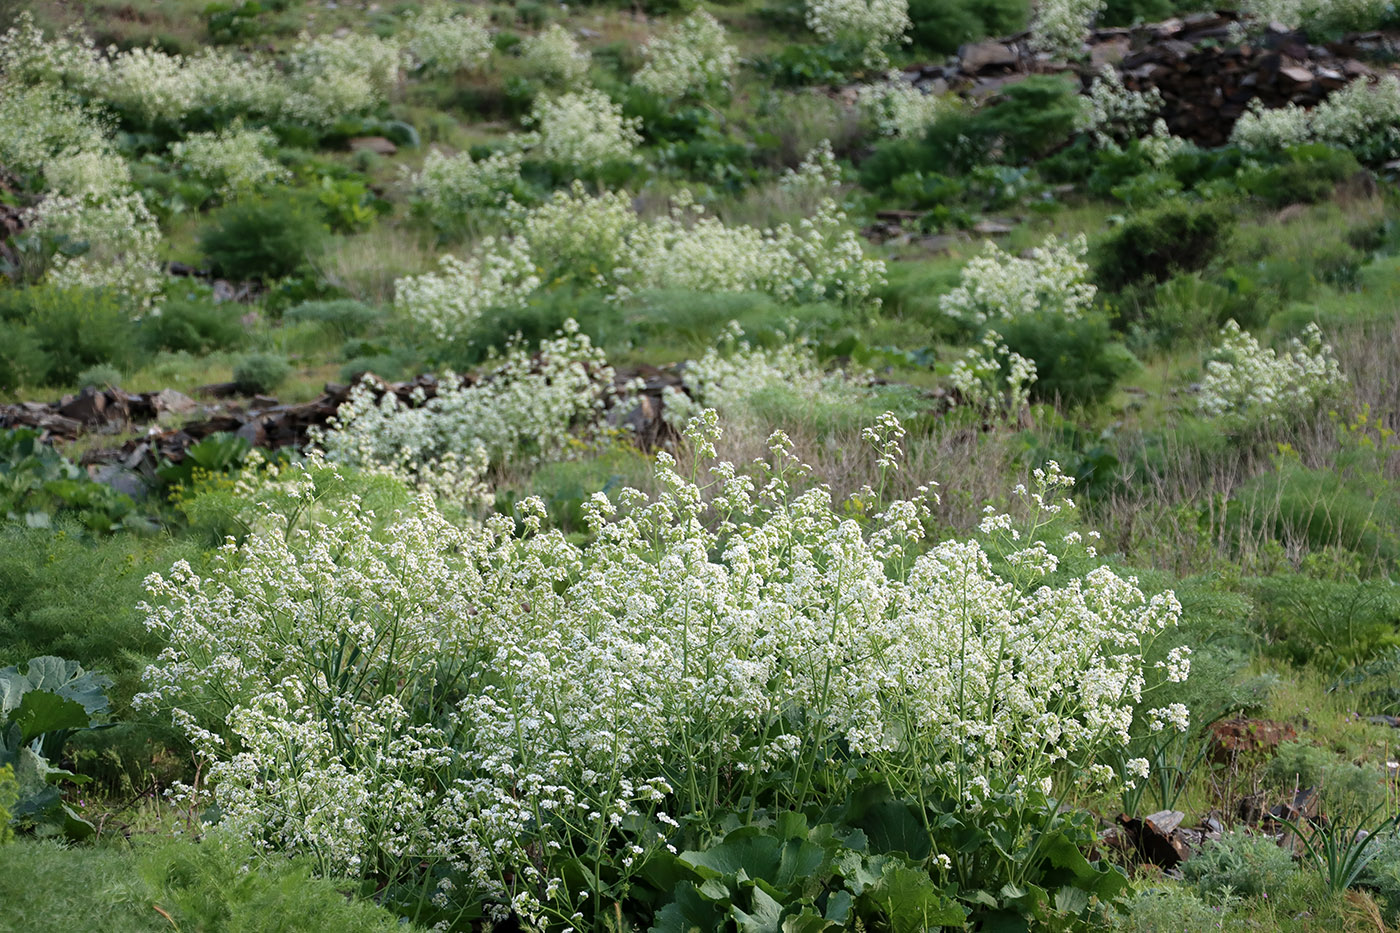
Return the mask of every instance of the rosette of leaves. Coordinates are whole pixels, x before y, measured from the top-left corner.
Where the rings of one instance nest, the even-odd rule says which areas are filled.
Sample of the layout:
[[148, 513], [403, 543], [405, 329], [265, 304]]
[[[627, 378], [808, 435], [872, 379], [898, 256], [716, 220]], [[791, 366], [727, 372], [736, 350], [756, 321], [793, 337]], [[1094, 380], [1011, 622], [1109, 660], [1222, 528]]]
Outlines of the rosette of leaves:
[[95, 829], [64, 803], [60, 786], [63, 782], [81, 783], [88, 779], [57, 766], [68, 740], [77, 732], [105, 727], [103, 721], [108, 711], [107, 688], [113, 683], [109, 677], [83, 669], [78, 662], [44, 655], [30, 660], [22, 671], [16, 665], [0, 670], [0, 768], [12, 767], [18, 786], [18, 798], [10, 810], [13, 823], [47, 835], [62, 834], [74, 839], [88, 838]]

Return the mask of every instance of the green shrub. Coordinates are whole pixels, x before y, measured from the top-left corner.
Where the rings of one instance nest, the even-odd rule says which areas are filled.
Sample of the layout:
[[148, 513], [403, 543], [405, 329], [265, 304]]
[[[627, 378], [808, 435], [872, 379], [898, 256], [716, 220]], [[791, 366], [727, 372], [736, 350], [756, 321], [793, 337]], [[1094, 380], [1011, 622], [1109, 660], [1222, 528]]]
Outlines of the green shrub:
[[1138, 368], [1137, 361], [1120, 342], [1114, 340], [1107, 320], [1102, 314], [1089, 314], [1071, 320], [1058, 315], [1034, 314], [1014, 317], [998, 323], [996, 328], [1009, 349], [1036, 362], [1037, 380], [1031, 388], [1033, 398], [1043, 401], [1058, 401], [1069, 406], [1097, 404], [1108, 396], [1121, 378]]
[[1282, 742], [1264, 773], [1264, 786], [1280, 794], [1290, 797], [1297, 789], [1310, 788], [1317, 790], [1323, 813], [1334, 818], [1345, 819], [1368, 813], [1386, 801], [1386, 784], [1380, 768], [1355, 764], [1328, 750], [1299, 741]]
[[36, 385], [45, 383], [50, 366], [50, 361], [32, 330], [15, 321], [0, 320], [0, 391], [12, 391], [26, 385]]
[[955, 110], [941, 116], [920, 139], [896, 139], [883, 144], [859, 166], [862, 185], [873, 190], [890, 190], [896, 178], [920, 171], [931, 176], [967, 173], [989, 162], [1015, 166], [1043, 156], [1065, 142], [1077, 131], [1083, 107], [1076, 82], [1058, 76], [1034, 75], [1008, 87], [990, 103], [976, 111]]
[[953, 54], [961, 44], [992, 35], [997, 36], [1012, 33], [1024, 28], [1029, 15], [1029, 4], [1021, 0], [909, 0], [908, 9], [911, 25], [908, 35], [915, 49], [939, 55]]
[[1311, 663], [1330, 671], [1342, 671], [1370, 661], [1400, 643], [1400, 588], [1386, 582], [1314, 579], [1296, 573], [1260, 579], [1251, 588], [1258, 607], [1259, 623], [1273, 650], [1300, 666]]
[[1096, 280], [1103, 289], [1118, 290], [1140, 282], [1162, 282], [1176, 273], [1197, 271], [1206, 267], [1225, 247], [1230, 237], [1232, 220], [1228, 209], [1218, 204], [1195, 204], [1182, 201], [1173, 201], [1155, 209], [1136, 214], [1096, 242], [1091, 255]]
[[5, 928], [34, 933], [67, 933], [78, 930], [108, 933], [154, 933], [159, 930], [222, 931], [245, 933], [304, 933], [313, 929], [351, 933], [414, 933], [422, 928], [404, 923], [371, 903], [347, 896], [333, 881], [313, 878], [305, 862], [273, 858], [244, 867], [249, 857], [223, 849], [217, 842], [160, 841], [127, 848], [105, 845], [69, 849], [52, 842], [22, 842], [0, 848], [0, 903], [5, 904]]
[[1164, 885], [1163, 887], [1136, 891], [1121, 903], [1121, 911], [1108, 912], [1108, 926], [1115, 933], [1219, 933], [1229, 913], [1228, 907], [1217, 907], [1207, 903], [1188, 888], [1177, 885]]
[[223, 207], [212, 214], [199, 239], [201, 249], [208, 258], [216, 274], [234, 280], [269, 280], [291, 275], [301, 269], [325, 238], [325, 228], [318, 217], [316, 209], [297, 199], [283, 197], [278, 199], [240, 201]]
[[21, 379], [47, 385], [71, 385], [80, 373], [91, 367], [105, 364], [125, 369], [136, 357], [132, 310], [119, 296], [109, 292], [89, 289], [37, 286], [12, 291], [0, 298], [0, 320], [9, 324], [11, 332], [22, 331], [14, 345], [0, 349], [0, 377], [16, 383]]
[[336, 299], [304, 302], [284, 311], [283, 320], [289, 323], [308, 322], [320, 325], [346, 339], [362, 335], [369, 330], [380, 317], [378, 310], [361, 302], [350, 299]]
[[276, 354], [258, 352], [247, 354], [239, 359], [233, 368], [233, 381], [239, 391], [246, 395], [270, 394], [282, 385], [291, 373], [291, 368], [286, 358]]
[[1190, 859], [1182, 863], [1182, 876], [1208, 898], [1217, 898], [1230, 894], [1246, 897], [1254, 897], [1277, 891], [1284, 886], [1296, 870], [1291, 854], [1280, 847], [1273, 838], [1237, 831], [1223, 834], [1219, 840], [1206, 844]]
[[235, 303], [215, 304], [194, 300], [171, 300], [163, 306], [160, 314], [146, 317], [140, 323], [140, 339], [144, 346], [151, 352], [168, 351], [202, 354], [235, 348], [246, 338], [246, 332], [240, 318], [246, 309]]
[[119, 386], [123, 378], [122, 373], [114, 367], [106, 364], [99, 364], [83, 371], [76, 376], [75, 384], [81, 387], [88, 387], [103, 388]]
[[1240, 187], [1272, 208], [1278, 208], [1295, 203], [1314, 203], [1325, 200], [1332, 195], [1338, 184], [1356, 175], [1362, 168], [1352, 153], [1321, 144], [1310, 144], [1286, 148], [1281, 155], [1281, 163], [1270, 166], [1256, 166], [1243, 169], [1240, 174]]

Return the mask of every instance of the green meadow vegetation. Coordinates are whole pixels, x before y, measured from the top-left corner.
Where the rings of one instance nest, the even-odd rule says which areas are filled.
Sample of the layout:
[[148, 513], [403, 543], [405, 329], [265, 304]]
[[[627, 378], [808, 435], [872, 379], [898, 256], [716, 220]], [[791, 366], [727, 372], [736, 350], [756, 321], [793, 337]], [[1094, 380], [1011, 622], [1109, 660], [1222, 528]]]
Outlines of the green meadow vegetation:
[[[0, 13], [0, 930], [205, 931], [512, 930], [684, 933], [1377, 931], [1400, 928], [1400, 199], [1400, 79], [1391, 73], [1397, 14], [1385, 3], [1244, 0], [1211, 48], [1377, 32], [1389, 42], [1313, 107], [1250, 107], [1221, 146], [1176, 135], [1167, 103], [1100, 63], [1090, 31], [1203, 13], [1191, 0], [648, 0], [567, 4], [328, 0], [10, 0]], [[929, 85], [913, 67], [1013, 33], [1038, 65], [991, 88]], [[164, 390], [186, 403], [63, 431], [33, 414], [55, 399], [131, 398]], [[280, 404], [321, 414], [287, 446], [227, 426]]]

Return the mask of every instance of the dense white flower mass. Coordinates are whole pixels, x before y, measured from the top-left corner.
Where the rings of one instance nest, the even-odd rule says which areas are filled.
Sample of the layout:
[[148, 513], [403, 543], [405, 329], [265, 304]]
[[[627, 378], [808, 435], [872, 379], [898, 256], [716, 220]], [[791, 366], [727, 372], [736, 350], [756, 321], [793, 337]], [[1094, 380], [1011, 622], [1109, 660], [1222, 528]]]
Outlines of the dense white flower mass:
[[975, 323], [1039, 312], [1077, 317], [1090, 305], [1098, 289], [1089, 280], [1089, 268], [1084, 259], [1087, 252], [1087, 239], [1081, 235], [1063, 244], [1051, 235], [1042, 245], [1031, 250], [1026, 258], [1010, 255], [988, 241], [985, 253], [970, 260], [964, 268], [960, 285], [940, 298], [940, 306], [944, 313]]
[[857, 88], [856, 105], [881, 135], [899, 137], [916, 137], [934, 123], [940, 115], [948, 110], [949, 105], [936, 95], [927, 93], [904, 79], [897, 73], [892, 73], [882, 82], [861, 85]]
[[369, 382], [359, 384], [331, 421], [330, 428], [312, 438], [328, 461], [389, 474], [444, 503], [475, 508], [488, 500], [487, 472], [492, 465], [530, 463], [562, 457], [573, 441], [596, 432], [600, 412], [612, 397], [614, 376], [602, 354], [570, 320], [561, 334], [542, 343], [536, 354], [515, 346], [477, 382], [464, 382], [451, 373], [443, 374], [434, 397], [408, 406]]
[[1245, 149], [1266, 152], [1309, 142], [1319, 142], [1354, 151], [1364, 158], [1388, 158], [1400, 152], [1400, 80], [1389, 74], [1373, 84], [1363, 78], [1356, 79], [1309, 110], [1292, 103], [1273, 109], [1266, 108], [1257, 100], [1251, 102], [1250, 108], [1236, 121], [1230, 140]]
[[163, 278], [159, 255], [160, 231], [141, 195], [134, 191], [123, 194], [54, 196], [47, 197], [30, 212], [29, 219], [35, 231], [49, 237], [60, 237], [86, 246], [78, 255], [58, 254], [51, 260], [45, 280], [58, 286], [117, 290], [127, 296], [139, 307], [147, 307], [156, 300]]
[[568, 86], [584, 78], [590, 68], [591, 58], [589, 52], [583, 49], [570, 31], [557, 23], [551, 25], [537, 35], [525, 39], [521, 45], [521, 62], [527, 74], [548, 84]]
[[633, 77], [634, 83], [663, 97], [680, 98], [689, 95], [703, 97], [712, 92], [726, 88], [738, 62], [738, 48], [730, 43], [725, 29], [711, 14], [700, 9], [661, 35], [650, 39], [643, 46], [644, 65]]
[[806, 25], [826, 41], [845, 43], [861, 51], [866, 66], [878, 67], [887, 63], [886, 46], [909, 41], [905, 34], [911, 24], [909, 17], [907, 0], [806, 0]]
[[641, 119], [624, 117], [621, 105], [614, 102], [603, 92], [593, 87], [555, 96], [541, 95], [534, 104], [527, 123], [535, 129], [526, 142], [544, 159], [576, 166], [593, 167], [609, 162], [632, 160], [640, 140]]
[[[1111, 785], [1123, 777], [1104, 761], [1122, 750], [1137, 710], [1163, 728], [1182, 725], [1177, 707], [1144, 708], [1154, 671], [1142, 654], [1181, 611], [1171, 593], [1151, 597], [1103, 565], [1047, 585], [1069, 548], [1054, 531], [1069, 480], [1051, 463], [1023, 495], [1027, 520], [989, 514], [985, 541], [923, 543], [924, 500], [885, 502], [863, 527], [820, 486], [799, 493], [789, 484], [804, 471], [780, 433], [771, 439], [772, 460], [753, 475], [714, 463], [708, 493], [660, 456], [655, 497], [628, 490], [587, 503], [588, 545], [542, 529], [543, 504], [527, 499], [519, 519], [498, 515], [467, 531], [444, 520], [427, 497], [389, 517], [374, 516], [359, 498], [319, 498], [335, 477], [313, 463], [241, 544], [229, 543], [203, 575], [183, 563], [148, 580], [147, 627], [168, 641], [137, 703], [173, 706], [175, 721], [210, 763], [206, 782], [223, 815], [216, 831], [316, 857], [325, 871], [355, 875], [417, 870], [424, 862], [454, 867], [475, 892], [535, 923], [566, 922], [583, 908], [589, 886], [569, 879], [573, 840], [593, 839], [598, 869], [625, 881], [683, 820], [711, 820], [762, 792], [781, 810], [843, 800], [866, 769], [902, 793], [918, 784], [973, 812], [991, 795], [1047, 792], [1072, 774]], [[897, 466], [900, 425], [889, 416], [866, 434], [890, 469]], [[718, 436], [714, 413], [706, 412], [689, 429], [702, 451]]]
[[1039, 50], [1059, 58], [1072, 58], [1078, 56], [1083, 50], [1085, 36], [1094, 19], [1105, 8], [1106, 0], [1038, 0], [1034, 10], [1031, 26], [1031, 42]]
[[475, 159], [467, 152], [448, 155], [434, 148], [426, 156], [420, 170], [415, 172], [403, 167], [414, 202], [434, 221], [445, 224], [462, 221], [474, 212], [482, 209], [503, 210], [510, 204], [512, 192], [518, 183], [523, 157], [521, 152], [507, 149], [494, 152], [482, 159]]
[[[487, 308], [520, 306], [545, 281], [572, 279], [600, 288], [612, 300], [624, 299], [646, 289], [684, 289], [708, 292], [765, 292], [785, 301], [831, 300], [852, 304], [873, 303], [873, 293], [884, 281], [884, 262], [866, 256], [860, 239], [832, 198], [823, 197], [810, 218], [770, 229], [726, 225], [693, 203], [687, 190], [676, 194], [670, 214], [646, 221], [638, 215], [625, 191], [591, 196], [577, 183], [570, 191], [558, 191], [538, 207], [516, 211], [509, 238], [483, 240], [468, 259], [443, 257], [440, 271], [398, 280], [395, 306], [427, 326], [440, 339], [467, 339], [472, 324]], [[825, 175], [834, 165], [816, 155], [812, 171]]]
[[450, 75], [484, 65], [490, 54], [492, 42], [484, 16], [476, 12], [465, 14], [449, 3], [436, 3], [409, 17], [400, 40], [409, 64], [429, 74]]
[[78, 104], [69, 93], [49, 85], [24, 86], [4, 80], [0, 85], [0, 161], [9, 171], [23, 175], [43, 176], [52, 188], [53, 161], [61, 156], [74, 157], [106, 152], [109, 148], [110, 126], [94, 109]]
[[1322, 401], [1336, 396], [1347, 381], [1331, 348], [1325, 341], [1317, 324], [1310, 324], [1299, 338], [1292, 339], [1281, 354], [1261, 344], [1231, 319], [1222, 329], [1220, 341], [1206, 365], [1198, 396], [1198, 405], [1201, 412], [1242, 427], [1301, 417], [1314, 410]]
[[225, 199], [253, 192], [261, 188], [290, 180], [291, 173], [268, 155], [276, 147], [276, 139], [270, 131], [262, 128], [248, 128], [236, 123], [222, 131], [194, 134], [170, 146], [171, 157], [182, 170], [208, 184]]
[[1154, 87], [1147, 92], [1129, 90], [1124, 85], [1117, 69], [1110, 65], [1105, 65], [1091, 82], [1081, 127], [1092, 135], [1099, 146], [1106, 147], [1139, 138], [1148, 133], [1162, 107], [1161, 93]]

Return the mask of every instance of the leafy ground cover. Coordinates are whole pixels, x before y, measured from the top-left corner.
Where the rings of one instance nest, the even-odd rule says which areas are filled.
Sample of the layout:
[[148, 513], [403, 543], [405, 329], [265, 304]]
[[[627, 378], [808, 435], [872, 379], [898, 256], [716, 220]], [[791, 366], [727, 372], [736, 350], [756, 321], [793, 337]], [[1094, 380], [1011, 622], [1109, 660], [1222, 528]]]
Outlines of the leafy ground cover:
[[[1198, 12], [1190, 3], [962, 0], [594, 4], [82, 3], [0, 9], [0, 392], [0, 625], [0, 925], [19, 930], [215, 930], [1006, 931], [1387, 930], [1400, 920], [1396, 731], [1400, 724], [1400, 332], [1394, 164], [1400, 108], [1388, 6], [1247, 2], [1208, 41], [1212, 47], [1329, 41], [1361, 62], [1314, 106], [1248, 107], [1223, 146], [1172, 135], [1163, 99], [1084, 44], [1088, 29]], [[900, 69], [1018, 29], [1047, 71], [949, 92]], [[311, 399], [327, 381], [354, 385], [296, 448], [258, 449], [256, 434], [195, 431], [234, 409]], [[147, 417], [68, 409], [80, 427], [48, 434], [24, 402], [70, 395], [86, 387], [194, 395]], [[189, 430], [156, 465], [112, 450]]]

